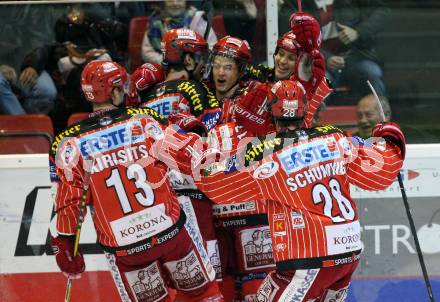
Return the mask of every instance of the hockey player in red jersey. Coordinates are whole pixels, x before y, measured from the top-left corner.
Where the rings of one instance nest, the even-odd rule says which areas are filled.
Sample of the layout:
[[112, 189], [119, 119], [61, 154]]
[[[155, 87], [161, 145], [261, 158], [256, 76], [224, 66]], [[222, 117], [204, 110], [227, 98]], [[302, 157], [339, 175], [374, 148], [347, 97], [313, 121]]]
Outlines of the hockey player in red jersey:
[[271, 68], [260, 65], [248, 68], [246, 73], [248, 77], [255, 79], [261, 82], [266, 82], [273, 83], [280, 80], [292, 79], [300, 81], [303, 85], [307, 93], [308, 105], [307, 114], [303, 121], [305, 127], [310, 127], [314, 116], [321, 103], [332, 92], [325, 78], [325, 61], [323, 56], [320, 52], [321, 40], [321, 34], [319, 22], [310, 14], [299, 12], [291, 14], [291, 30], [280, 37], [277, 41], [274, 57], [274, 63], [275, 67]]
[[274, 68], [260, 64], [256, 65], [249, 65], [245, 70], [245, 77], [251, 79], [257, 80], [261, 82], [268, 82], [273, 83], [279, 80], [285, 80], [290, 78], [296, 70], [297, 66], [297, 59], [300, 48], [299, 44], [296, 40], [296, 36], [290, 31], [278, 37], [273, 57], [274, 61]]
[[81, 78], [81, 86], [87, 100], [93, 104], [94, 111], [88, 119], [72, 126], [59, 135], [52, 146], [52, 155], [55, 159], [59, 181], [56, 197], [57, 237], [51, 238], [58, 265], [63, 272], [70, 276], [81, 274], [85, 269], [84, 259], [80, 252], [74, 257], [74, 242], [81, 209], [80, 203], [84, 187], [88, 185], [87, 203], [91, 212], [99, 243], [104, 250], [122, 301], [171, 301], [168, 287], [177, 289], [181, 301], [223, 301], [214, 278], [215, 274], [202, 243], [193, 241], [194, 226], [187, 222], [186, 216], [179, 204], [166, 173], [168, 169], [158, 158], [162, 152], [156, 148], [155, 142], [163, 139], [170, 127], [166, 128], [167, 122], [163, 116], [149, 108], [137, 108], [117, 109], [122, 103], [127, 85], [127, 74], [124, 68], [114, 62], [92, 61], [84, 68]]
[[[199, 81], [209, 54], [208, 45], [201, 35], [189, 29], [182, 28], [168, 31], [162, 38], [163, 52], [163, 59], [162, 66], [165, 73], [165, 78], [163, 82], [157, 84], [145, 93], [140, 93], [143, 101], [141, 108], [153, 108], [164, 114], [170, 122], [185, 128], [188, 121], [194, 122], [194, 117], [209, 129], [213, 128], [221, 117], [222, 109], [219, 102], [211, 90], [203, 83]], [[207, 199], [205, 195], [198, 190], [190, 176], [183, 174], [173, 168], [168, 174], [173, 188], [179, 197], [179, 201], [187, 213], [188, 219], [197, 220], [200, 233], [205, 243], [210, 259], [217, 271], [219, 267], [218, 251], [212, 216], [212, 202]], [[143, 82], [147, 82], [152, 77], [146, 77]]]
[[165, 81], [156, 85], [146, 93], [142, 93], [141, 106], [152, 108], [167, 117], [174, 113], [185, 112], [189, 113], [198, 119], [210, 129], [215, 126], [221, 115], [221, 109], [220, 104], [212, 92], [204, 83], [200, 82], [201, 77], [209, 55], [208, 45], [201, 35], [189, 29], [183, 28], [167, 31], [162, 39], [163, 51], [163, 57], [162, 66], [165, 73]]
[[[238, 153], [232, 153], [222, 163], [209, 167], [197, 183], [200, 189], [215, 203], [237, 203], [258, 199], [267, 201], [268, 213], [276, 270], [266, 277], [257, 294], [257, 301], [344, 301], [351, 277], [357, 266], [362, 248], [358, 211], [349, 191], [350, 184], [369, 190], [380, 190], [389, 186], [395, 179], [401, 168], [405, 154], [405, 139], [399, 127], [393, 123], [377, 124], [371, 136], [384, 138], [383, 142], [372, 142], [349, 136], [334, 126], [307, 128], [301, 127], [306, 111], [305, 91], [300, 83], [293, 81], [279, 81], [272, 87], [270, 107], [276, 127], [276, 136], [269, 136], [256, 143], [241, 148]], [[206, 165], [206, 155], [213, 153], [208, 152], [200, 158], [192, 156], [193, 172], [197, 174], [203, 161]], [[182, 153], [183, 159], [189, 153]]]
[[[274, 264], [265, 205], [262, 201], [249, 199], [239, 204], [214, 205], [213, 210], [217, 229], [222, 267], [223, 281], [220, 285], [225, 297], [234, 293], [236, 299], [240, 301], [253, 299], [261, 283], [269, 271], [274, 269]], [[245, 69], [251, 60], [251, 50], [247, 42], [236, 37], [226, 36], [218, 41], [213, 48], [211, 61], [212, 69], [212, 80], [214, 84], [217, 97], [221, 100], [223, 107], [223, 117], [220, 126], [215, 127], [221, 131], [229, 128], [223, 124], [236, 121], [237, 115], [247, 115], [245, 111], [237, 111], [237, 103], [243, 101], [247, 103], [253, 102], [255, 98], [261, 97], [265, 98], [268, 92], [268, 85], [265, 89], [253, 90], [259, 83], [255, 81], [244, 83], [242, 79]], [[231, 132], [237, 134], [232, 139], [242, 138], [246, 136], [252, 136], [257, 127], [249, 127], [245, 129], [237, 122], [238, 127]], [[231, 280], [236, 279], [235, 291]], [[268, 132], [264, 128], [263, 133]]]

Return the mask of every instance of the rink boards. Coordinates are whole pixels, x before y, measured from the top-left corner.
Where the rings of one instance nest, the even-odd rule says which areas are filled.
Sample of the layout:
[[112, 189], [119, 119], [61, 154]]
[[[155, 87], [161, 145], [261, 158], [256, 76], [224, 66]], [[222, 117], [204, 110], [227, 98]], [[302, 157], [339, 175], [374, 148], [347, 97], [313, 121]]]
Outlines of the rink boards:
[[[47, 249], [50, 229], [53, 224], [54, 216], [47, 155], [0, 155], [0, 241], [0, 301], [61, 301], [64, 296], [66, 279], [59, 271], [51, 251]], [[357, 202], [362, 228], [362, 237], [365, 247], [349, 296], [348, 302], [387, 301], [426, 301], [426, 293], [417, 256], [397, 182], [389, 188], [380, 192], [366, 192], [353, 187], [351, 191]], [[436, 298], [440, 300], [440, 145], [408, 145], [407, 159], [402, 171], [406, 189], [412, 209], [416, 226]], [[73, 281], [72, 301], [117, 301], [117, 294], [103, 256], [95, 243], [96, 239], [90, 216], [87, 215], [81, 238], [80, 249], [85, 255], [87, 271], [81, 279]]]

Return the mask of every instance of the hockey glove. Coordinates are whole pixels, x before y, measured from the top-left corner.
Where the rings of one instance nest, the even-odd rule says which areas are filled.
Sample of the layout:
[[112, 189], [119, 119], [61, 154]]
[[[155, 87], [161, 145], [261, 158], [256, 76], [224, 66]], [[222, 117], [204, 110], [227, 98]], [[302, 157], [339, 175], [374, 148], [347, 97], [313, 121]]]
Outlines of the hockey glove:
[[203, 123], [193, 116], [191, 114], [182, 112], [180, 113], [175, 113], [168, 116], [168, 121], [172, 124], [174, 124], [178, 126], [183, 130], [186, 132], [192, 132], [196, 133], [201, 136], [206, 136], [208, 129]]
[[145, 63], [135, 70], [131, 75], [131, 81], [135, 88], [139, 91], [143, 91], [165, 80], [164, 74], [160, 65], [155, 63]]
[[243, 130], [249, 131], [258, 136], [266, 135], [270, 131], [273, 129], [271, 117], [269, 110], [270, 99], [271, 97], [270, 86], [266, 84], [255, 82], [247, 90], [235, 107], [235, 116], [238, 123], [245, 128]]
[[296, 62], [296, 74], [299, 80], [304, 87], [306, 91], [308, 97], [310, 97], [315, 91], [317, 87], [325, 76], [325, 61], [323, 56], [318, 50], [314, 50], [309, 54], [304, 52], [300, 54]]
[[400, 127], [400, 126], [395, 123], [391, 122], [383, 122], [385, 123], [380, 123], [375, 126], [372, 131], [372, 136], [375, 137], [382, 137], [387, 140], [391, 141], [393, 143], [398, 146], [401, 151], [403, 160], [405, 158], [406, 148], [406, 141], [403, 133]]
[[302, 49], [307, 52], [311, 52], [313, 50], [319, 50], [322, 40], [320, 26], [317, 20], [311, 15], [306, 13], [300, 12], [295, 12], [290, 17], [290, 26], [292, 31], [296, 37], [296, 41], [300, 44]]
[[178, 165], [180, 172], [185, 174], [190, 175], [196, 180], [200, 179], [200, 176], [203, 172], [204, 168], [212, 164], [220, 162], [222, 158], [221, 153], [217, 149], [209, 148], [207, 144], [197, 135], [193, 135], [188, 141], [184, 147], [180, 149], [177, 153], [177, 158]]
[[51, 246], [53, 251], [55, 255], [57, 264], [60, 269], [66, 276], [74, 278], [80, 278], [81, 273], [85, 271], [85, 263], [82, 254], [78, 251], [76, 257], [73, 257], [74, 249], [75, 236], [60, 236], [51, 239]]

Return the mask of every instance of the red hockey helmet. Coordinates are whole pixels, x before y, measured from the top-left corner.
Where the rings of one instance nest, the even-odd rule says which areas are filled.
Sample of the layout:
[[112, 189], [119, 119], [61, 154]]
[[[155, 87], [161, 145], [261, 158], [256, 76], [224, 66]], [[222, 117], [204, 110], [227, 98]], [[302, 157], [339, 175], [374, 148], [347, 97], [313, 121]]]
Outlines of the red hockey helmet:
[[277, 53], [279, 48], [281, 48], [285, 50], [293, 53], [297, 53], [298, 49], [300, 48], [300, 44], [296, 41], [296, 37], [294, 33], [290, 31], [281, 36], [277, 41], [277, 45], [276, 48], [275, 53]]
[[300, 82], [292, 80], [282, 80], [284, 81], [279, 81], [274, 84], [271, 90], [273, 95], [272, 100], [270, 105], [271, 109], [272, 116], [276, 119], [293, 120], [300, 120], [304, 117], [305, 113], [305, 90]]
[[110, 99], [113, 89], [118, 87], [125, 89], [128, 83], [128, 76], [124, 67], [112, 61], [105, 61], [95, 60], [88, 63], [84, 68], [81, 75], [81, 87], [87, 100], [96, 103], [102, 103]]
[[219, 55], [232, 58], [237, 60], [241, 63], [249, 64], [251, 57], [251, 49], [247, 41], [234, 37], [226, 36], [217, 41], [218, 42], [214, 45], [213, 50], [213, 56]]
[[291, 31], [295, 34], [296, 40], [299, 44], [305, 51], [309, 52], [315, 49], [319, 49], [322, 41], [320, 26], [319, 22], [311, 15], [307, 13], [300, 12], [296, 12], [291, 15], [289, 20], [290, 22]]
[[161, 43], [163, 56], [163, 60], [164, 64], [183, 64], [184, 54], [189, 53], [200, 55], [207, 55], [209, 50], [208, 45], [204, 38], [198, 33], [190, 29], [184, 28], [180, 28], [178, 29], [173, 29], [166, 32], [163, 37]]

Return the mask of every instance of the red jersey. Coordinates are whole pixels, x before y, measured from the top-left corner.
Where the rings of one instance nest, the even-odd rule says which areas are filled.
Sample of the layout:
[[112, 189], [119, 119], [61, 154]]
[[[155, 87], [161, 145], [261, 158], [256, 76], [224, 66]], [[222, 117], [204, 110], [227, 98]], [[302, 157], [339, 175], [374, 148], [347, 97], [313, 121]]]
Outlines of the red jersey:
[[377, 143], [368, 145], [361, 139], [356, 137], [348, 137], [340, 130], [332, 126], [324, 126], [308, 129], [301, 129], [284, 136], [273, 136], [262, 140], [259, 144], [245, 145], [239, 152], [232, 154], [218, 170], [213, 170], [198, 183], [199, 188], [213, 201], [220, 204], [240, 203], [249, 200], [267, 200], [268, 213], [275, 259], [279, 268], [299, 269], [329, 266], [354, 261], [362, 248], [358, 215], [355, 203], [350, 196], [349, 185], [353, 184], [367, 190], [381, 190], [390, 185], [395, 179], [403, 163], [400, 149], [392, 143], [381, 144]]
[[[222, 118], [217, 127], [209, 135], [210, 139], [209, 144], [213, 147], [217, 148], [223, 151], [231, 151], [232, 145], [237, 145], [240, 140], [244, 138], [253, 135], [248, 131], [246, 131], [243, 127], [236, 123], [235, 112], [235, 106], [243, 96], [247, 88], [239, 88], [231, 98], [222, 99], [222, 107], [223, 111]], [[213, 216], [217, 218], [226, 218], [239, 217], [251, 215], [259, 215], [257, 216], [251, 216], [246, 220], [233, 219], [233, 220], [223, 222], [224, 227], [229, 225], [236, 226], [238, 222], [247, 225], [252, 224], [263, 224], [267, 225], [267, 220], [266, 215], [267, 211], [265, 202], [261, 200], [247, 200], [241, 203], [214, 205], [213, 208]], [[250, 81], [248, 87], [256, 83], [255, 81]], [[264, 213], [264, 217], [260, 215]]]
[[[76, 234], [81, 199], [86, 171], [90, 171], [90, 181], [87, 202], [90, 207], [99, 243], [105, 247], [132, 247], [169, 229], [177, 224], [186, 216], [182, 215], [176, 195], [166, 175], [167, 167], [156, 159], [157, 155], [156, 143], [166, 137], [166, 119], [151, 108], [129, 108], [105, 111], [71, 127], [59, 135], [52, 146], [52, 156], [56, 158], [57, 170], [60, 181], [58, 185], [56, 199], [57, 229], [60, 234]], [[70, 137], [63, 139], [66, 133]]]
[[173, 113], [184, 112], [189, 113], [205, 124], [208, 129], [212, 129], [217, 123], [221, 117], [222, 112], [220, 103], [212, 91], [208, 88], [206, 84], [192, 80], [174, 80], [164, 82], [159, 84], [145, 95], [142, 101], [141, 107], [150, 107], [166, 117]]

